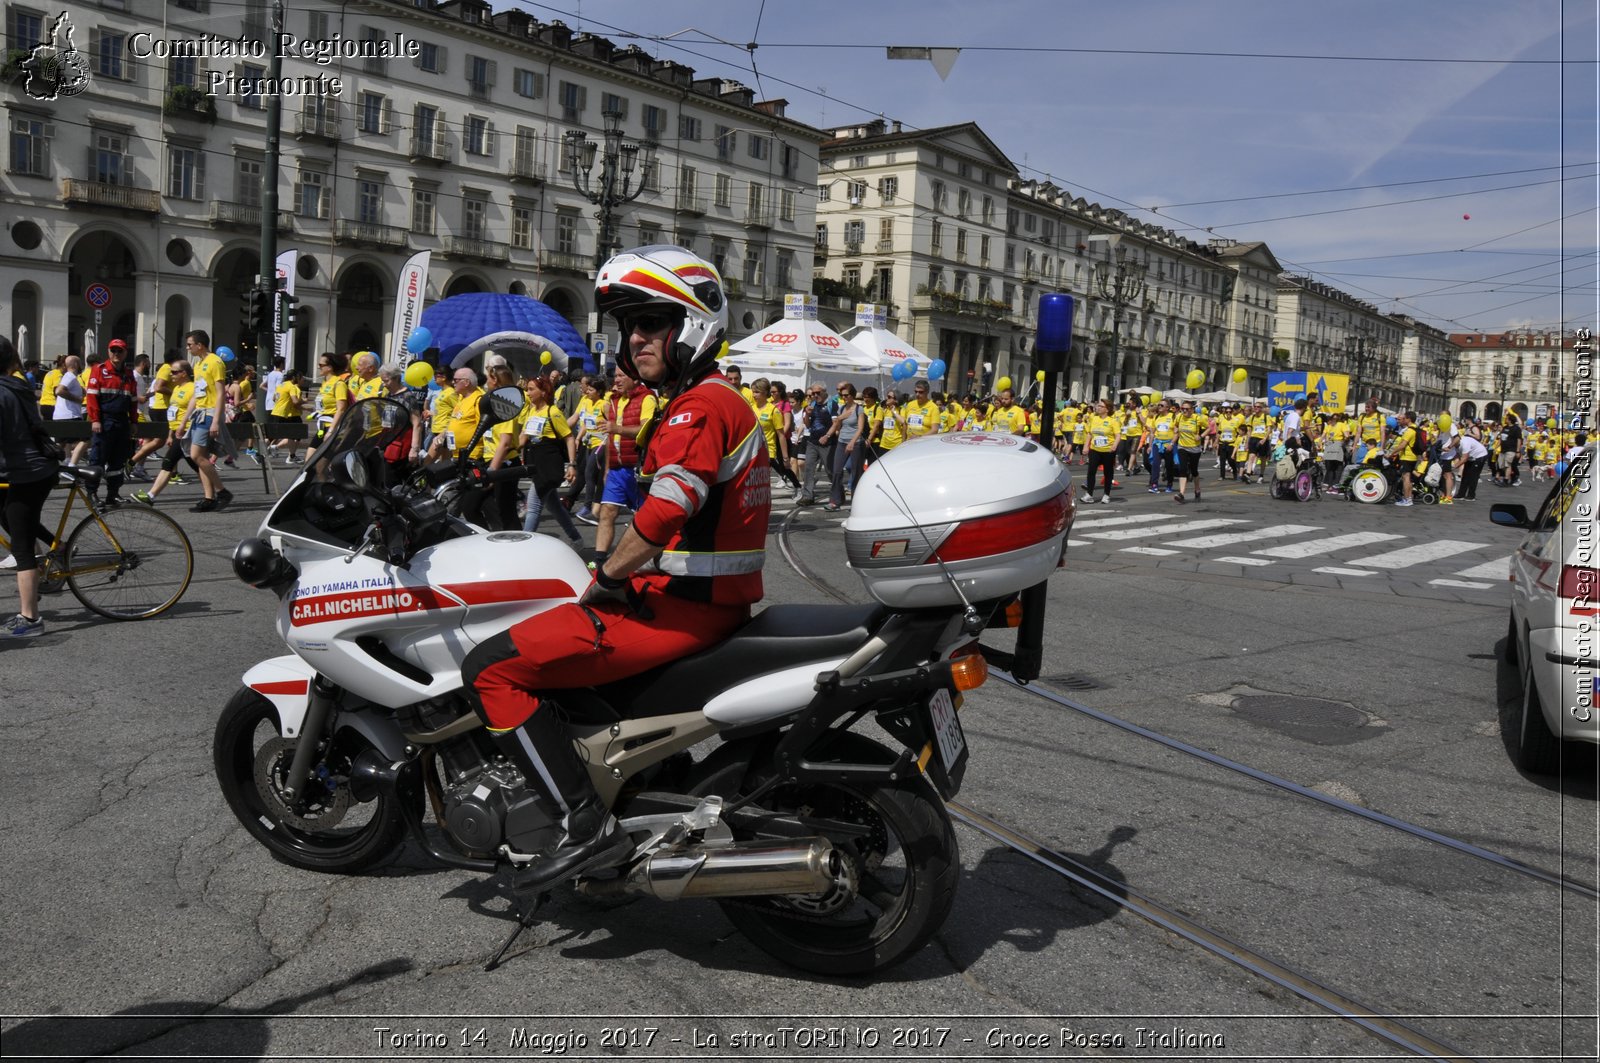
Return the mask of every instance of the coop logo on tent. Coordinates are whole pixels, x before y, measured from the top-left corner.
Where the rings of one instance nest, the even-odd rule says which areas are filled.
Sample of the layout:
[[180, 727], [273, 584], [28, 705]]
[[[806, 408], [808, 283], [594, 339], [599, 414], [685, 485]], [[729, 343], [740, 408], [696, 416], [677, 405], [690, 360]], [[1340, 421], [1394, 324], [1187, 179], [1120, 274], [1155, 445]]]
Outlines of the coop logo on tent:
[[799, 336], [796, 334], [792, 334], [770, 332], [762, 334], [762, 342], [781, 344], [793, 343]]
[[27, 75], [24, 91], [34, 100], [51, 101], [80, 94], [88, 87], [90, 80], [90, 66], [86, 57], [73, 44], [73, 29], [69, 13], [63, 12], [50, 25], [49, 33], [43, 42], [33, 47], [28, 57], [19, 66]]
[[841, 345], [841, 340], [837, 337], [812, 334], [811, 339], [820, 347], [824, 347], [838, 349]]

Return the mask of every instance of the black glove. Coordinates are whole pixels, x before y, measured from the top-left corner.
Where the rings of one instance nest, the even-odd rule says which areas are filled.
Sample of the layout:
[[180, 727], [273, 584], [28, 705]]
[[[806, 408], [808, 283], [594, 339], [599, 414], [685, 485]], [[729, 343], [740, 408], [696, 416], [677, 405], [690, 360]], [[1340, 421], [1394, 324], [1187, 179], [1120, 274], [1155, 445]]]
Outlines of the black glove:
[[598, 565], [593, 579], [579, 599], [579, 605], [590, 606], [603, 603], [616, 603], [626, 606], [633, 604], [629, 578], [625, 577], [617, 579], [608, 576], [603, 569], [603, 565]]

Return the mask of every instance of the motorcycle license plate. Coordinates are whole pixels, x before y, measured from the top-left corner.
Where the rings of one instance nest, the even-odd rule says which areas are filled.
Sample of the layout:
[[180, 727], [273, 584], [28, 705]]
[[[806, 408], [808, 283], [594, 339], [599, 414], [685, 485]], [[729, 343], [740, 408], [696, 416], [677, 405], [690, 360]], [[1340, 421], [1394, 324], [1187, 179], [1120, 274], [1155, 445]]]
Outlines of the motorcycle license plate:
[[934, 739], [942, 766], [951, 774], [966, 753], [966, 744], [963, 731], [957, 715], [956, 709], [948, 690], [940, 688], [931, 695], [928, 705]]

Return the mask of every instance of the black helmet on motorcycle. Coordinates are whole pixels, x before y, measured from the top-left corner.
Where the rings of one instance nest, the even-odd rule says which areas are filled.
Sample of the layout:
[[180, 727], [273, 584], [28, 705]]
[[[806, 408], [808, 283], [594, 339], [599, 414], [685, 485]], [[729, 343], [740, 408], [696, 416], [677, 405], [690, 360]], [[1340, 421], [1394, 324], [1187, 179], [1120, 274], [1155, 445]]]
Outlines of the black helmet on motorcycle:
[[620, 253], [605, 262], [596, 278], [596, 301], [599, 314], [613, 316], [623, 333], [616, 360], [629, 375], [639, 379], [629, 346], [629, 335], [636, 320], [648, 314], [665, 314], [673, 324], [666, 340], [667, 379], [659, 383], [667, 397], [677, 394], [708, 373], [725, 347], [724, 339], [728, 324], [728, 309], [719, 272], [712, 264], [675, 245], [649, 245]]

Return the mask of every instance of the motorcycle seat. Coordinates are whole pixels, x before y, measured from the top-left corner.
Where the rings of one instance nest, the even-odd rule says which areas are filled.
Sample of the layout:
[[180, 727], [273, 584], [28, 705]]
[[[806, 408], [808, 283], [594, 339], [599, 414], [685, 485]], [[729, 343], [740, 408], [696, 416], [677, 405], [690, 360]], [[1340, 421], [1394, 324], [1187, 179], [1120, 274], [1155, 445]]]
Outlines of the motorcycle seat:
[[[884, 616], [884, 606], [872, 605], [774, 605], [762, 611], [724, 641], [700, 653], [594, 689], [596, 693], [626, 717], [637, 718], [678, 713], [748, 679], [810, 661], [846, 657], [865, 643]], [[685, 702], [685, 692], [693, 692], [693, 702]]]

